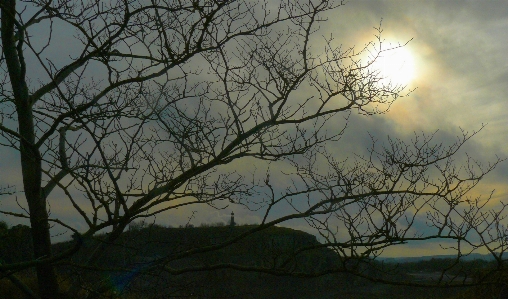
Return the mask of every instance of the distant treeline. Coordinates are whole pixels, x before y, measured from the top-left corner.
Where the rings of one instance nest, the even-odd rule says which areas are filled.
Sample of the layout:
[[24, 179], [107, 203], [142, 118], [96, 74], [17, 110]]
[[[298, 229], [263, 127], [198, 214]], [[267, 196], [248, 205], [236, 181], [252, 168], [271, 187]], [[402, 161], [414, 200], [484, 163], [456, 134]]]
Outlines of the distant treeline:
[[444, 269], [447, 274], [454, 275], [468, 275], [466, 276], [474, 275], [476, 271], [488, 269], [493, 269], [496, 265], [494, 261], [488, 261], [483, 259], [467, 260], [452, 258], [432, 258], [429, 260], [425, 260], [414, 262], [406, 262], [402, 263], [390, 262], [386, 262], [385, 266], [401, 273], [428, 272], [442, 272]]

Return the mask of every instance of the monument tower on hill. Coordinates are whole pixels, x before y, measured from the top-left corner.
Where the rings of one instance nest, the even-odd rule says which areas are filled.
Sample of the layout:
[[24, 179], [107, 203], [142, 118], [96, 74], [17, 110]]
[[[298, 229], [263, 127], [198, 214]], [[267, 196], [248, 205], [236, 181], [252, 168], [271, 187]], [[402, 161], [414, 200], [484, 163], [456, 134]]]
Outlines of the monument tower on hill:
[[236, 224], [234, 220], [234, 212], [232, 212], [231, 215], [230, 223], [230, 227], [234, 227]]

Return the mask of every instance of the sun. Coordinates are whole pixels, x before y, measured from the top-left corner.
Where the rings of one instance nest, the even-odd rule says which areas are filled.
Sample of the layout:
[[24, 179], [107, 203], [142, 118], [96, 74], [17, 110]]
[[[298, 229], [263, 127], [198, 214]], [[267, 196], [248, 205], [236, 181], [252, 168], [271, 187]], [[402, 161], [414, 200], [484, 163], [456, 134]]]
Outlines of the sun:
[[406, 47], [399, 47], [385, 51], [384, 50], [371, 66], [372, 69], [380, 72], [380, 75], [383, 79], [383, 83], [387, 82], [391, 82], [392, 84], [405, 86], [409, 85], [415, 76], [415, 63], [414, 58], [410, 50]]

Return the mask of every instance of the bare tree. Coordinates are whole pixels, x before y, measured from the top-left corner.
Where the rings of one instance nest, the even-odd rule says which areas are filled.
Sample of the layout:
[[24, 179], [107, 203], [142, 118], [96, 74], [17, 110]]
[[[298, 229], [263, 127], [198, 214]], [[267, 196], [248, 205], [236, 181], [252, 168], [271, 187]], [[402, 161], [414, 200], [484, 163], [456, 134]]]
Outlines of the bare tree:
[[[219, 208], [233, 204], [264, 212], [263, 223], [233, 239], [218, 244], [161, 257], [156, 265], [173, 274], [201, 270], [197, 267], [176, 270], [165, 266], [169, 261], [226, 247], [253, 233], [292, 219], [304, 219], [326, 239], [324, 246], [335, 249], [346, 265], [348, 259], [376, 256], [383, 248], [412, 241], [436, 238], [455, 240], [460, 255], [463, 242], [473, 248], [486, 247], [494, 254], [505, 250], [505, 232], [500, 226], [502, 211], [483, 211], [487, 201], [466, 198], [467, 194], [500, 160], [485, 166], [469, 158], [460, 168], [452, 158], [473, 134], [464, 133], [451, 145], [433, 144], [432, 136], [418, 136], [410, 143], [392, 139], [381, 149], [375, 142], [369, 156], [360, 156], [354, 161], [339, 161], [330, 149], [343, 135], [351, 112], [369, 115], [387, 112], [392, 102], [403, 95], [404, 88], [387, 83], [370, 65], [386, 50], [381, 35], [363, 49], [343, 48], [332, 39], [324, 39], [314, 34], [327, 12], [342, 6], [342, 1], [237, 1], [233, 0], [171, 1], [87, 1], [1, 1], [2, 68], [0, 126], [3, 146], [19, 152], [24, 195], [28, 206], [28, 213], [0, 212], [30, 219], [34, 248], [34, 261], [0, 266], [4, 273], [36, 267], [40, 298], [53, 298], [59, 293], [76, 293], [76, 289], [60, 290], [54, 264], [80, 251], [84, 241], [105, 230], [110, 231], [105, 241], [88, 245], [91, 255], [79, 265], [91, 270], [109, 243], [114, 242], [132, 221], [190, 205], [208, 205]], [[293, 169], [292, 186], [273, 186], [270, 176], [249, 178], [241, 171], [231, 171], [226, 168], [240, 160], [250, 163], [280, 163]], [[71, 203], [87, 229], [83, 231], [57, 217], [48, 217], [48, 206], [65, 200]], [[57, 255], [52, 254], [50, 234], [52, 224], [75, 232], [75, 246]], [[225, 264], [212, 266], [282, 274], [285, 268], [261, 268]], [[423, 214], [429, 230], [414, 232], [414, 224]], [[289, 213], [273, 218], [273, 207], [286, 204]], [[344, 119], [342, 128], [330, 130], [330, 122]], [[337, 271], [355, 271], [338, 265]]]

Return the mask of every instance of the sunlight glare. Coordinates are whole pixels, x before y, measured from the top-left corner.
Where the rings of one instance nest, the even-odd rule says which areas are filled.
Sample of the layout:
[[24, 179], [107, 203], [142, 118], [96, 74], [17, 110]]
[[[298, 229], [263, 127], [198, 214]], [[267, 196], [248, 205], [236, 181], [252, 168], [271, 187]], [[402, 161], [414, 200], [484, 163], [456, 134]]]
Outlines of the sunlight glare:
[[413, 56], [410, 51], [410, 50], [405, 47], [401, 47], [392, 50], [384, 51], [381, 55], [371, 66], [374, 70], [380, 70], [380, 75], [384, 78], [383, 82], [391, 82], [392, 84], [406, 86], [414, 79], [415, 73], [415, 64]]

